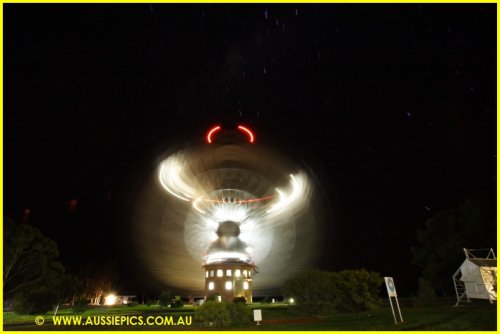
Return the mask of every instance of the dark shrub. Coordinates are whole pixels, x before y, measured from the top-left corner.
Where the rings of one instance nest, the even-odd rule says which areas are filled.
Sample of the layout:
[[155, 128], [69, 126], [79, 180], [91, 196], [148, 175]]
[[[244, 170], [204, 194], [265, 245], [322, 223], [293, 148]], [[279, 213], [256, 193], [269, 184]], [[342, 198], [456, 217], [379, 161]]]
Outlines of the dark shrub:
[[335, 308], [340, 311], [353, 312], [358, 312], [376, 309], [380, 303], [380, 299], [378, 296], [379, 288], [383, 281], [382, 277], [378, 273], [366, 271], [364, 268], [360, 270], [344, 270], [339, 272], [333, 273], [333, 280], [336, 286], [336, 295], [337, 303], [335, 303]]
[[218, 301], [218, 299], [219, 295], [217, 294], [213, 294], [208, 296], [207, 297], [206, 301]]
[[79, 313], [84, 313], [88, 308], [88, 306], [90, 302], [89, 300], [84, 298], [79, 298], [81, 299], [76, 300], [72, 308], [73, 312], [78, 314]]
[[419, 306], [425, 305], [429, 305], [436, 302], [438, 299], [438, 297], [434, 288], [431, 283], [427, 280], [423, 278], [419, 278], [419, 287], [417, 292], [417, 296], [414, 299], [414, 305]]
[[293, 297], [296, 302], [296, 310], [312, 316], [317, 316], [325, 314], [331, 314], [333, 310], [348, 312], [358, 312], [367, 310], [371, 310], [377, 307], [379, 303], [378, 290], [383, 281], [380, 274], [360, 269], [362, 270], [346, 270], [338, 272], [330, 272], [315, 270], [310, 270], [299, 274], [286, 281], [283, 290], [285, 297]]
[[159, 295], [158, 300], [159, 298], [159, 304], [162, 308], [163, 306], [167, 307], [170, 305], [171, 305], [173, 297], [169, 291], [164, 291]]
[[195, 320], [202, 322], [206, 326], [222, 327], [229, 325], [229, 314], [228, 305], [225, 301], [219, 302], [211, 300], [208, 300], [195, 310]]
[[52, 289], [44, 287], [40, 287], [35, 290], [15, 296], [14, 301], [13, 307], [15, 312], [23, 314], [43, 314], [52, 309], [58, 302], [59, 295], [58, 291], [55, 291]]
[[179, 308], [183, 307], [185, 303], [184, 302], [183, 300], [177, 297], [172, 301], [171, 306], [173, 308]]
[[246, 304], [246, 303], [239, 301], [241, 302], [236, 302], [228, 305], [229, 313], [229, 318], [231, 322], [249, 322], [251, 319], [251, 311], [247, 305]]
[[233, 303], [242, 303], [246, 304], [246, 298], [243, 296], [239, 296], [241, 297], [236, 297], [233, 299]]
[[298, 311], [310, 316], [317, 316], [330, 313], [335, 303], [335, 299], [337, 294], [335, 285], [331, 273], [325, 271], [315, 270], [310, 270], [298, 274], [286, 281], [283, 290], [284, 295], [288, 298], [293, 297], [296, 302], [296, 307]]

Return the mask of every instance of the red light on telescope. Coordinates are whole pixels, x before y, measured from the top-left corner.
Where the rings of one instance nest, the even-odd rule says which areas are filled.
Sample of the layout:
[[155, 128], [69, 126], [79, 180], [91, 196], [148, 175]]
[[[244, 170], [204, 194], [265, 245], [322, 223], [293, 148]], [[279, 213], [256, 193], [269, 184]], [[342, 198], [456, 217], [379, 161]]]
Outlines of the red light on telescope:
[[238, 128], [240, 130], [246, 133], [247, 135], [248, 133], [250, 143], [253, 143], [254, 141], [254, 135], [251, 130], [243, 126], [239, 125]]
[[221, 128], [220, 126], [216, 126], [211, 129], [210, 130], [207, 135], [206, 138], [208, 143], [212, 143], [212, 135], [216, 132], [222, 129]]

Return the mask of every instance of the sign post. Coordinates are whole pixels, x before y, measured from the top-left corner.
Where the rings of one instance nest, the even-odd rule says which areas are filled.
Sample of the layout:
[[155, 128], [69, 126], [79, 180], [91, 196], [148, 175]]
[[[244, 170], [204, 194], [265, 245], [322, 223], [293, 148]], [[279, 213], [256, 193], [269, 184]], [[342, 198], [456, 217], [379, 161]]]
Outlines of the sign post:
[[253, 310], [254, 321], [256, 321], [256, 325], [260, 325], [260, 321], [262, 321], [262, 313], [261, 309], [257, 309]]
[[402, 323], [404, 322], [402, 316], [397, 297], [397, 294], [394, 282], [392, 277], [384, 277], [385, 282], [391, 307], [394, 318], [395, 324], [398, 324], [397, 320], [392, 302], [391, 296], [392, 297], [396, 298], [395, 299], [398, 310], [399, 316], [401, 320], [401, 324]]

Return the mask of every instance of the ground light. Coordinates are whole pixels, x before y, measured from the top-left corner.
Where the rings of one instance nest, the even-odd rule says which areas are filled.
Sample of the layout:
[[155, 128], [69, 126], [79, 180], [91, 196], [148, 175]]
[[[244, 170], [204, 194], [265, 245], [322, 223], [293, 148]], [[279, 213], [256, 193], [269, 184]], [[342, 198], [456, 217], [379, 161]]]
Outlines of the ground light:
[[110, 294], [105, 297], [105, 303], [103, 304], [108, 305], [115, 305], [117, 300], [117, 299], [116, 295], [112, 294]]

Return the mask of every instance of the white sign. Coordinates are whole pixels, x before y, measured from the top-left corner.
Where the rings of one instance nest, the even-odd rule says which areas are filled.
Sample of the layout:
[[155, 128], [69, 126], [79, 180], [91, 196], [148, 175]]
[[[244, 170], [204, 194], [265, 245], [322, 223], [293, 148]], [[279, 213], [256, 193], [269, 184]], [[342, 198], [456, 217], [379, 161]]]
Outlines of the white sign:
[[258, 326], [259, 324], [259, 322], [262, 321], [262, 313], [261, 309], [256, 309], [254, 310], [253, 311], [254, 321], [258, 322], [257, 323]]
[[399, 305], [398, 299], [397, 298], [397, 294], [394, 282], [392, 277], [384, 277], [385, 282], [392, 311], [395, 323], [396, 325], [397, 323], [397, 319], [394, 310], [391, 297], [394, 297], [395, 299], [399, 314], [401, 321], [401, 323], [404, 322]]
[[392, 277], [384, 277], [387, 290], [389, 297], [397, 297], [397, 294], [394, 282]]

